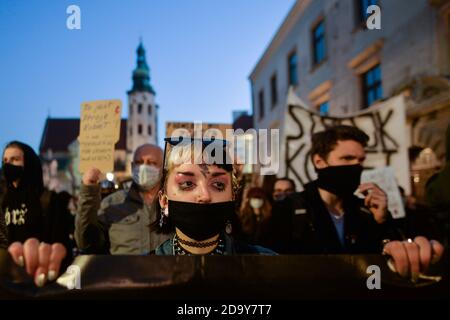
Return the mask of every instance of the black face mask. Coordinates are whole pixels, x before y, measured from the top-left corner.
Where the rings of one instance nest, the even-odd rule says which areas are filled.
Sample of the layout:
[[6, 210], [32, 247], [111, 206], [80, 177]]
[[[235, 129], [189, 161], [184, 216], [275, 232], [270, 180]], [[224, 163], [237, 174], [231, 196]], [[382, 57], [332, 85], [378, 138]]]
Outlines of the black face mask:
[[22, 178], [24, 173], [24, 167], [22, 166], [18, 166], [7, 163], [5, 163], [2, 168], [3, 172], [5, 178], [8, 183], [11, 183], [18, 180]]
[[361, 165], [357, 164], [357, 165], [330, 166], [321, 169], [317, 169], [318, 178], [317, 183], [319, 188], [326, 190], [332, 193], [341, 197], [347, 197], [352, 195], [360, 184], [360, 180], [363, 169]]
[[274, 201], [284, 201], [287, 197], [290, 194], [288, 193], [280, 193], [273, 196]]
[[221, 232], [225, 227], [227, 221], [231, 220], [235, 209], [235, 205], [234, 201], [222, 202], [205, 204], [175, 201], [169, 200], [168, 205], [169, 215], [169, 219], [175, 227], [176, 227], [189, 237], [195, 240], [200, 241], [208, 239]]

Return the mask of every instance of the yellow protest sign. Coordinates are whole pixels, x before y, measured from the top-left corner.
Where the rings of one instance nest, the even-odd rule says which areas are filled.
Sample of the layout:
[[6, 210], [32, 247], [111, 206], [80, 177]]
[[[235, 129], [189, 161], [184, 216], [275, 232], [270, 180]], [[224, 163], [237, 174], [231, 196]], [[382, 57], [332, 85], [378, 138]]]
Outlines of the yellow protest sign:
[[80, 147], [80, 158], [79, 171], [82, 173], [91, 167], [95, 167], [104, 173], [113, 171], [114, 167], [114, 145], [118, 142], [120, 135], [121, 107], [121, 100], [99, 100], [82, 103], [81, 108], [79, 141]]
[[91, 167], [95, 167], [104, 173], [111, 172], [114, 170], [114, 142], [108, 141], [80, 141], [79, 149], [80, 151], [80, 158], [79, 171], [83, 173], [84, 172]]
[[121, 107], [121, 100], [97, 100], [99, 101], [94, 101], [82, 103], [81, 107], [80, 130], [79, 141], [83, 140], [96, 139], [100, 137], [104, 139], [118, 141], [120, 133]]

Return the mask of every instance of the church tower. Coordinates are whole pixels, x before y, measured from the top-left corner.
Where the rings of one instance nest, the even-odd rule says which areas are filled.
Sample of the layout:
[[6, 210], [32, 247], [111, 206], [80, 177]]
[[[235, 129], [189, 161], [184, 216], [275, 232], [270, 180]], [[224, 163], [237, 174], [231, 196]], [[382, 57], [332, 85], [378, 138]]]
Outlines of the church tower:
[[141, 40], [137, 49], [137, 65], [133, 72], [132, 78], [133, 82], [132, 88], [127, 92], [128, 96], [128, 107], [127, 136], [127, 151], [132, 155], [137, 147], [145, 143], [150, 143], [157, 144], [157, 106], [155, 103], [155, 92], [150, 83], [150, 71], [146, 61], [145, 50]]

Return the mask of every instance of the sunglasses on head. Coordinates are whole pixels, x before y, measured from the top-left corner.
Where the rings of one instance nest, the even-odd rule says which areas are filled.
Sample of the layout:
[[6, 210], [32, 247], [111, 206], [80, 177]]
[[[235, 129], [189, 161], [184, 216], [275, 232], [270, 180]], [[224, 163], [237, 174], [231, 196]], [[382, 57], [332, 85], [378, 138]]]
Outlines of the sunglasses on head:
[[165, 143], [164, 150], [164, 156], [163, 160], [164, 172], [166, 167], [166, 162], [167, 146], [168, 144], [173, 147], [178, 146], [184, 146], [194, 144], [201, 144], [203, 149], [211, 145], [216, 146], [221, 148], [225, 148], [229, 145], [227, 140], [219, 139], [215, 138], [214, 136], [210, 138], [204, 138], [200, 139], [183, 136], [177, 137], [170, 137], [164, 138]]
[[214, 136], [210, 138], [206, 138], [200, 139], [188, 137], [178, 136], [180, 137], [172, 137], [164, 138], [164, 139], [166, 146], [168, 142], [171, 146], [176, 146], [180, 144], [182, 145], [186, 145], [194, 143], [201, 143], [204, 147], [208, 146], [213, 143], [216, 144], [222, 144], [223, 147], [227, 146], [228, 142], [228, 141], [221, 139], [216, 139]]

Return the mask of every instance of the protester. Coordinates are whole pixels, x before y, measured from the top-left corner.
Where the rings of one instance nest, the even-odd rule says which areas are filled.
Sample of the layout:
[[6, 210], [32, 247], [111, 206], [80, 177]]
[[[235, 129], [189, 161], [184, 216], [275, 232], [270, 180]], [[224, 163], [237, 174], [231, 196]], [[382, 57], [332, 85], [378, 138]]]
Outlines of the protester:
[[133, 183], [128, 191], [120, 190], [110, 195], [101, 201], [100, 180], [101, 172], [95, 168], [90, 168], [84, 173], [78, 201], [78, 211], [75, 224], [75, 237], [78, 247], [82, 253], [91, 254], [109, 253], [114, 254], [147, 254], [166, 240], [169, 236], [157, 234], [155, 232], [149, 233], [148, 227], [156, 217], [154, 201], [158, 193], [162, 170], [163, 153], [157, 145], [145, 144], [136, 149], [132, 163]]
[[[162, 232], [170, 232], [175, 230], [175, 235], [156, 249], [156, 255], [184, 255], [188, 254], [203, 255], [259, 254], [276, 254], [270, 250], [259, 246], [254, 246], [235, 240], [232, 235], [234, 222], [236, 221], [235, 204], [234, 200], [236, 196], [237, 182], [233, 172], [233, 165], [229, 163], [206, 162], [202, 147], [212, 142], [204, 139], [199, 147], [194, 144], [186, 144], [176, 145], [170, 148], [163, 187], [159, 194], [159, 202], [161, 209], [159, 216], [160, 220], [154, 225]], [[213, 140], [216, 145], [211, 153], [217, 156], [222, 155], [221, 159], [228, 159], [224, 146], [224, 142], [219, 140]], [[169, 138], [165, 140], [171, 144], [177, 144]], [[199, 158], [194, 158], [197, 154]]]
[[31, 147], [19, 141], [13, 141], [7, 144], [3, 152], [2, 163], [2, 173], [5, 181], [4, 188], [0, 202], [3, 214], [2, 218], [7, 229], [7, 235], [9, 243], [16, 241], [24, 241], [30, 237], [34, 237], [42, 241], [68, 243], [69, 239], [69, 235], [64, 220], [64, 216], [68, 211], [67, 205], [59, 194], [45, 189], [43, 184], [43, 180], [41, 162], [39, 158]]
[[242, 238], [246, 241], [253, 244], [267, 245], [270, 244], [270, 230], [271, 214], [272, 207], [267, 196], [262, 188], [254, 187], [248, 190], [243, 207], [240, 212], [239, 216], [242, 228]]
[[274, 201], [278, 201], [283, 200], [289, 195], [295, 192], [296, 190], [295, 182], [292, 179], [285, 177], [281, 178], [277, 178], [275, 181], [273, 188], [272, 196]]
[[[361, 169], [366, 156], [365, 150], [369, 137], [363, 132], [355, 127], [341, 125], [333, 127], [313, 135], [311, 151], [313, 163], [319, 179], [305, 185], [303, 192], [293, 194], [284, 201], [275, 203], [274, 212], [288, 212], [285, 222], [285, 233], [289, 235], [288, 239], [282, 239], [282, 244], [278, 243], [278, 248], [283, 248], [288, 253], [322, 253], [326, 254], [347, 253], [385, 253], [393, 257], [398, 272], [403, 276], [407, 276], [411, 272], [415, 274], [426, 270], [432, 259], [437, 260], [442, 256], [443, 246], [437, 241], [418, 236], [413, 239], [402, 239], [405, 241], [397, 241], [400, 237], [392, 223], [387, 207], [387, 196], [375, 183], [360, 183]], [[360, 199], [354, 195], [356, 190], [364, 199]]]

